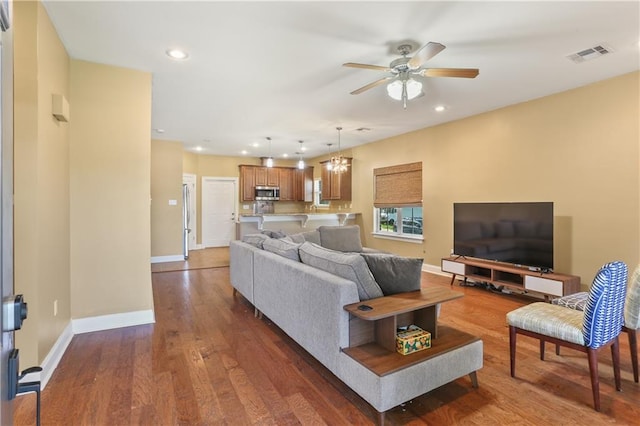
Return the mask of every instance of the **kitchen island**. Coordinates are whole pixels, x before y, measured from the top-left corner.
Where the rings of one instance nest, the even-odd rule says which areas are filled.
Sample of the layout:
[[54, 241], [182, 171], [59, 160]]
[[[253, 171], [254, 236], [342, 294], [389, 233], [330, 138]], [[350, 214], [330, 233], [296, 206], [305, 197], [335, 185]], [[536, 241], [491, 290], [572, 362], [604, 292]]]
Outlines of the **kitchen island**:
[[340, 226], [356, 223], [356, 218], [361, 213], [343, 212], [314, 212], [296, 213], [245, 214], [241, 214], [237, 223], [236, 237], [240, 239], [247, 234], [260, 232], [266, 229], [276, 231], [282, 231], [288, 234], [307, 231], [315, 229], [319, 226], [326, 225]]

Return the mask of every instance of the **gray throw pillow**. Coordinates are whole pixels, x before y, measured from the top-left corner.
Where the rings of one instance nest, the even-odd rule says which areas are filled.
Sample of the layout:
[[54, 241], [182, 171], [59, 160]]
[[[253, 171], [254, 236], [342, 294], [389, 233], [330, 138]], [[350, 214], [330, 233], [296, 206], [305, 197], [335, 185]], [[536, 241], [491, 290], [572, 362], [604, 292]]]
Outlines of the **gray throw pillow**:
[[318, 230], [311, 231], [303, 232], [300, 233], [292, 234], [288, 236], [293, 241], [297, 243], [303, 243], [306, 241], [320, 245], [320, 236]]
[[263, 234], [247, 234], [242, 237], [242, 241], [246, 243], [250, 244], [258, 248], [263, 249], [263, 245], [264, 241], [269, 239], [271, 238], [267, 235]]
[[294, 243], [285, 239], [274, 239], [272, 238], [264, 241], [263, 246], [264, 250], [277, 254], [281, 256], [295, 261], [300, 262], [300, 258], [298, 252], [298, 250], [301, 244]]
[[320, 226], [318, 229], [320, 237], [320, 245], [323, 247], [344, 252], [362, 252], [362, 246], [360, 236], [360, 229], [358, 225], [351, 225], [347, 226]]
[[306, 241], [300, 246], [299, 253], [301, 261], [306, 264], [352, 281], [356, 284], [360, 300], [367, 300], [373, 298], [381, 297], [384, 295], [380, 287], [376, 282], [363, 257], [356, 253], [344, 253], [331, 250]]
[[423, 259], [417, 258], [409, 258], [391, 254], [379, 253], [361, 253], [360, 255], [364, 258], [376, 281], [379, 285], [384, 295], [388, 295], [405, 292], [420, 290], [421, 286], [421, 274]]
[[301, 244], [305, 242], [305, 239], [302, 233], [298, 233], [294, 234], [291, 234], [286, 237], [287, 238], [296, 243], [297, 243]]
[[265, 229], [265, 230], [262, 231], [262, 234], [264, 234], [272, 238], [282, 238], [286, 236], [286, 234], [282, 231], [277, 231]]

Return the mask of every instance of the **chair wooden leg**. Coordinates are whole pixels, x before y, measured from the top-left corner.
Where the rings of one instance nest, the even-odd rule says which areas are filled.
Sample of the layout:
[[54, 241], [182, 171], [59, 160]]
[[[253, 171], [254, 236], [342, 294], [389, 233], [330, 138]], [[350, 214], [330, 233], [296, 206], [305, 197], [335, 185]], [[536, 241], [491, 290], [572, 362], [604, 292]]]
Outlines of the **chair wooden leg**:
[[543, 362], [544, 361], [545, 349], [545, 341], [541, 339], [540, 340], [540, 358]]
[[587, 352], [589, 368], [594, 402], [594, 407], [596, 411], [600, 412], [600, 405], [599, 382], [598, 366], [597, 355], [597, 349], [587, 348]]
[[631, 355], [632, 369], [633, 367], [634, 382], [639, 383], [638, 359], [637, 338], [636, 329], [630, 329], [625, 327], [624, 329], [627, 333], [628, 336]]
[[556, 355], [558, 355], [559, 357], [560, 353], [560, 345], [556, 344]]
[[616, 337], [611, 346], [612, 359], [614, 371], [614, 375], [616, 390], [621, 391], [621, 382], [620, 367], [619, 344], [619, 337]]
[[515, 368], [516, 346], [516, 327], [512, 326], [509, 326], [510, 346], [510, 367], [511, 377], [515, 377]]

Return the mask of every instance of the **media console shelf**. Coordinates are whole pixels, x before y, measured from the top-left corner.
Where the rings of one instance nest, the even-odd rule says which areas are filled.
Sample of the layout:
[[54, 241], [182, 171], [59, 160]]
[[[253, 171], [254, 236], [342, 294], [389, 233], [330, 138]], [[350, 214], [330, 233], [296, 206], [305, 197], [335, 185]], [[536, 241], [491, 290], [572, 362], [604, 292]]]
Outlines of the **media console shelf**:
[[460, 257], [450, 257], [441, 259], [441, 270], [452, 274], [451, 286], [457, 276], [478, 281], [490, 283], [497, 286], [502, 286], [512, 289], [541, 294], [548, 300], [550, 296], [559, 297], [575, 293], [580, 291], [580, 277], [576, 276], [554, 273], [545, 273], [537, 271], [532, 271], [527, 268], [499, 262]]

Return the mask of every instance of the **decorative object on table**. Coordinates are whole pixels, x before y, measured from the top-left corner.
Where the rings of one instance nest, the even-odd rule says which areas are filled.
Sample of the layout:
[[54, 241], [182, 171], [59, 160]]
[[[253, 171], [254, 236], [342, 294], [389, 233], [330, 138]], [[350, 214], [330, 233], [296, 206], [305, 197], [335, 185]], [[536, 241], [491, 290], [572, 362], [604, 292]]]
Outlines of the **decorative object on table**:
[[406, 355], [427, 349], [431, 347], [431, 333], [428, 332], [415, 325], [411, 325], [397, 332], [396, 337], [396, 346], [397, 352], [403, 355]]

